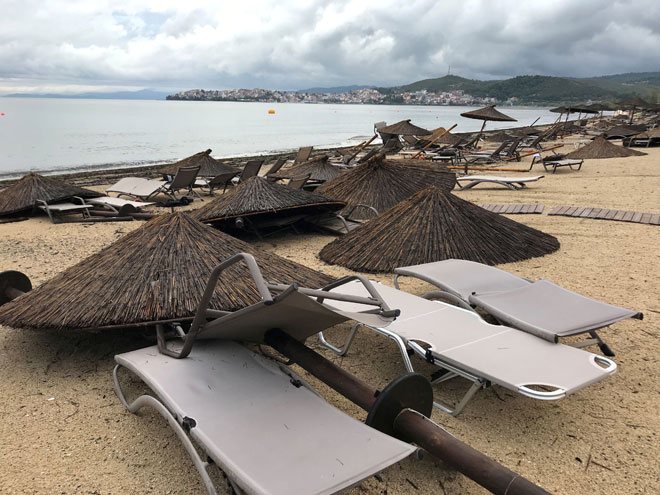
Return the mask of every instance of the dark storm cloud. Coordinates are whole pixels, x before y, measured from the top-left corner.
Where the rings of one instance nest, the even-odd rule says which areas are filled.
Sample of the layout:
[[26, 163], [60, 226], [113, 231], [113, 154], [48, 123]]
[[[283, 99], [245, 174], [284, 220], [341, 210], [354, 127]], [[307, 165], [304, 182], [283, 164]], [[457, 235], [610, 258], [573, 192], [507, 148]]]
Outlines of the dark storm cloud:
[[408, 2], [322, 1], [288, 2], [225, 2], [190, 0], [183, 5], [172, 0], [54, 1], [49, 2], [0, 0], [0, 7], [13, 15], [5, 18], [0, 35], [0, 91], [58, 86], [103, 85], [190, 88], [264, 87], [284, 89], [351, 84], [395, 85], [446, 74], [449, 65], [453, 74], [476, 78], [501, 78], [524, 74], [576, 76], [580, 77], [625, 72], [658, 70], [660, 63], [660, 3], [656, 0], [519, 2], [514, 0], [447, 2], [424, 0]]

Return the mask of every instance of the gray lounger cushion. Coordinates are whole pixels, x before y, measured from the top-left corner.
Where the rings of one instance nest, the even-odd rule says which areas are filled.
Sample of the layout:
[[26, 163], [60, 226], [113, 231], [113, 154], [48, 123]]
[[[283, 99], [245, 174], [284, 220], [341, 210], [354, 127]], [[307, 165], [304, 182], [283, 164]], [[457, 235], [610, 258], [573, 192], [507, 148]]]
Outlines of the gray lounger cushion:
[[476, 293], [469, 297], [469, 302], [480, 307], [503, 322], [555, 343], [557, 338], [579, 334], [605, 327], [625, 319], [639, 317], [640, 313], [589, 298], [571, 291], [541, 278], [538, 282], [528, 283], [521, 287], [505, 291]]
[[236, 343], [221, 341], [211, 341], [197, 344], [188, 358], [179, 360], [160, 354], [155, 346], [115, 356], [116, 362], [139, 376], [157, 395], [179, 422], [185, 417], [194, 419], [196, 425], [190, 431], [191, 436], [227, 475], [249, 494], [319, 494], [334, 493], [351, 486], [409, 455], [415, 448], [379, 432], [348, 416], [329, 404], [305, 385], [297, 387], [292, 383], [300, 377]]

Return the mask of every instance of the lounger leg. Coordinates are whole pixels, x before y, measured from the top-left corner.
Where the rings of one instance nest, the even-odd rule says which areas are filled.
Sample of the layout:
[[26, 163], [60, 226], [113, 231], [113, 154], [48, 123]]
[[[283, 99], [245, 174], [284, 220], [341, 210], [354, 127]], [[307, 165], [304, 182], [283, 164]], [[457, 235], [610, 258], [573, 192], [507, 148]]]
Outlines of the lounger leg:
[[118, 371], [120, 367], [117, 364], [113, 370], [113, 378], [116, 392], [120, 401], [130, 413], [136, 414], [142, 407], [149, 406], [153, 408], [165, 418], [170, 426], [179, 438], [198, 471], [210, 495], [217, 495], [217, 492], [207, 470], [209, 463], [202, 460], [196, 450], [183, 428], [169, 410], [157, 399], [149, 395], [142, 395], [129, 404], [126, 400], [124, 394], [118, 379]]
[[608, 357], [614, 357], [615, 353], [611, 349], [603, 340], [598, 333], [594, 330], [589, 332], [590, 336], [595, 340], [598, 346], [603, 354]]
[[341, 347], [337, 347], [329, 343], [325, 338], [322, 331], [317, 334], [319, 339], [320, 343], [335, 353], [340, 356], [346, 355], [351, 344], [353, 340], [359, 326], [362, 326], [358, 323], [355, 323], [352, 327], [344, 343]]

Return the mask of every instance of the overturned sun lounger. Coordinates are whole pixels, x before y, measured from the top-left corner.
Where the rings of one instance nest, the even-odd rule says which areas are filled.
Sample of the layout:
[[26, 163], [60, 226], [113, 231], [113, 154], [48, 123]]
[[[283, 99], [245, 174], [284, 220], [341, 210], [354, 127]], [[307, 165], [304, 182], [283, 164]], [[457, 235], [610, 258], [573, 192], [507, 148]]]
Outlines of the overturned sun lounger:
[[[191, 327], [180, 343], [165, 342], [163, 327], [159, 326], [158, 345], [116, 356], [115, 383], [119, 398], [131, 413], [145, 406], [153, 407], [165, 417], [186, 448], [210, 493], [217, 493], [207, 471], [208, 464], [196, 452], [193, 441], [226, 473], [236, 491], [243, 490], [251, 494], [318, 494], [335, 493], [351, 486], [409, 455], [415, 448], [359, 422], [328, 404], [299, 376], [280, 363], [252, 352], [229, 339], [263, 342], [265, 332], [278, 327], [297, 339], [304, 340], [320, 329], [351, 319], [387, 326], [397, 312], [387, 309], [367, 280], [363, 282], [369, 297], [347, 296], [359, 308], [350, 312], [336, 311], [302, 292], [335, 298], [336, 294], [265, 283], [253, 257], [241, 254], [228, 259], [214, 270]], [[207, 308], [222, 270], [241, 260], [245, 260], [263, 300], [232, 314]], [[143, 395], [131, 403], [125, 398], [118, 376], [120, 367], [127, 368], [144, 381], [157, 396]], [[280, 294], [273, 297], [269, 289], [280, 290]]]
[[494, 267], [470, 261], [453, 259], [426, 264], [396, 268], [394, 284], [397, 288], [400, 276], [409, 276], [421, 279], [438, 287], [441, 291], [433, 291], [423, 296], [440, 298], [468, 309], [472, 306], [480, 307], [501, 322], [554, 343], [564, 337], [587, 333], [592, 337], [575, 345], [580, 347], [597, 344], [606, 356], [615, 355], [598, 334], [597, 330], [628, 318], [643, 319], [642, 313], [615, 306], [583, 296], [545, 280], [533, 281], [519, 277]]
[[137, 198], [148, 199], [160, 192], [166, 183], [166, 182], [157, 180], [135, 177], [126, 177], [121, 179], [116, 183], [106, 190], [107, 193], [114, 192], [121, 196], [123, 195]]
[[[544, 176], [511, 177], [476, 175], [468, 175], [470, 176], [457, 177], [456, 181], [461, 190], [470, 189], [481, 183], [490, 183], [497, 184], [512, 190], [518, 190], [526, 187], [526, 183], [530, 182], [534, 182], [544, 177]], [[468, 184], [463, 185], [464, 181]]]
[[[529, 397], [542, 400], [555, 400], [565, 397], [605, 378], [615, 372], [616, 364], [609, 359], [564, 344], [556, 344], [510, 327], [486, 323], [477, 313], [436, 301], [429, 300], [374, 282], [375, 289], [387, 304], [400, 309], [401, 315], [387, 327], [379, 327], [359, 322], [354, 325], [341, 348], [329, 344], [323, 334], [319, 335], [322, 343], [340, 355], [346, 354], [358, 328], [364, 326], [392, 339], [397, 345], [406, 368], [412, 372], [413, 368], [408, 348], [443, 371], [434, 375], [434, 384], [459, 376], [471, 381], [473, 385], [456, 405], [451, 406], [436, 402], [435, 407], [456, 416], [479, 389], [495, 384]], [[344, 294], [365, 295], [363, 288], [354, 282], [341, 287]], [[344, 302], [332, 302], [343, 310], [352, 310], [352, 304]]]

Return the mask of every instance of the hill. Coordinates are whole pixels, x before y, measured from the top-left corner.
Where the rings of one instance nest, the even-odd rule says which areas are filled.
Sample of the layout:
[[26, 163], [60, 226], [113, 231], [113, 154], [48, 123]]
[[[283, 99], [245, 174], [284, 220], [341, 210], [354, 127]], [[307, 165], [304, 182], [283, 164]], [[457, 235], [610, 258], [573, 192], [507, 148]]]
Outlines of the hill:
[[653, 101], [660, 97], [660, 72], [648, 72], [613, 75], [594, 78], [573, 78], [527, 75], [501, 80], [480, 81], [449, 75], [439, 78], [422, 80], [402, 86], [390, 88], [376, 88], [382, 92], [388, 94], [426, 90], [433, 93], [461, 90], [473, 96], [495, 98], [499, 101], [505, 101], [511, 98], [517, 98], [519, 103], [534, 104], [549, 104], [579, 102], [587, 100], [613, 100], [633, 96], [639, 96]]

